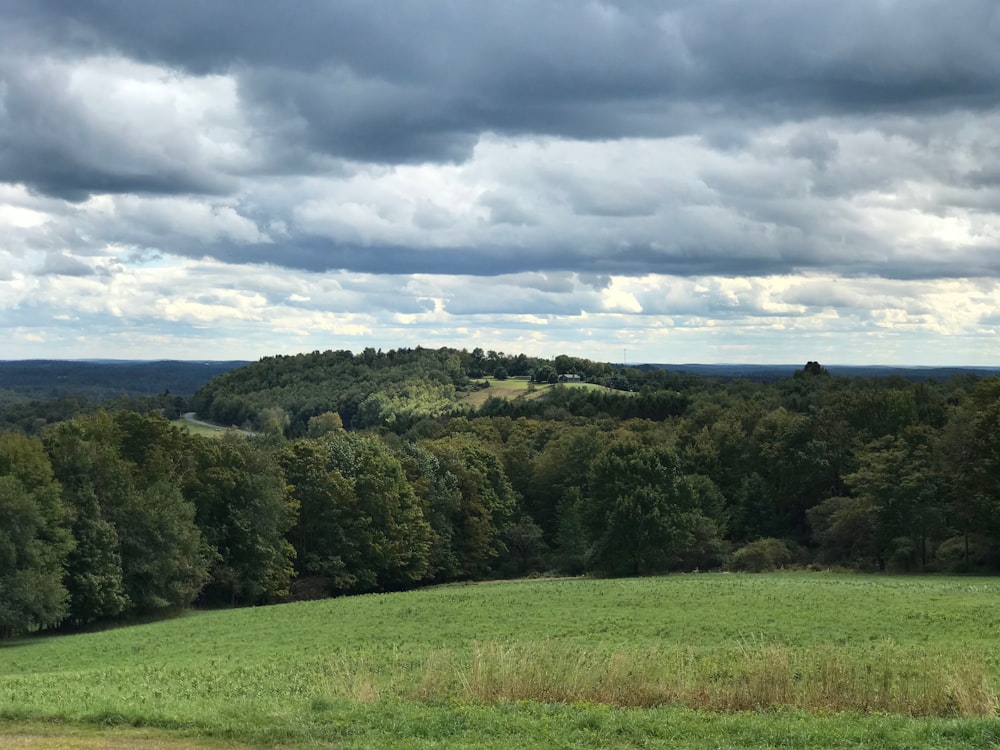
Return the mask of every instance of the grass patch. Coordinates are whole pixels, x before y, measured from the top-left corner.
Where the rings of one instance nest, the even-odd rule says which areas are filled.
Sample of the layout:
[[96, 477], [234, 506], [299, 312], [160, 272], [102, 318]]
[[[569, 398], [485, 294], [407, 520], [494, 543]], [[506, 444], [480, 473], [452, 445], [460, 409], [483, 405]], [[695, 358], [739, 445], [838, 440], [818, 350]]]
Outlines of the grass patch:
[[501, 398], [506, 400], [533, 399], [540, 397], [555, 387], [559, 387], [589, 390], [598, 390], [621, 393], [600, 385], [589, 383], [583, 383], [539, 384], [520, 379], [509, 379], [501, 381], [490, 379], [485, 380], [489, 383], [489, 387], [473, 391], [460, 399], [460, 403], [480, 407], [490, 398]]
[[504, 701], [535, 701], [545, 703], [596, 703], [637, 709], [676, 704], [697, 710], [738, 711], [790, 708], [814, 712], [892, 713], [914, 716], [995, 716], [997, 701], [981, 655], [964, 654], [959, 661], [919, 649], [902, 649], [891, 643], [860, 650], [827, 645], [819, 648], [801, 649], [754, 643], [707, 651], [679, 646], [632, 651], [568, 648], [556, 641], [530, 644], [475, 644], [469, 665], [455, 668], [451, 654], [433, 655], [418, 695], [423, 698], [462, 698], [494, 703]]
[[186, 431], [191, 434], [208, 437], [220, 437], [226, 432], [225, 428], [219, 427], [212, 427], [194, 423], [182, 419], [170, 421], [170, 424], [181, 429]]
[[0, 645], [0, 732], [28, 723], [116, 731], [178, 732], [178, 740], [248, 743], [254, 745], [329, 743], [341, 747], [774, 747], [862, 745], [877, 747], [986, 747], [1000, 742], [995, 693], [1000, 670], [996, 641], [1000, 579], [889, 577], [811, 574], [742, 575], [704, 574], [621, 580], [566, 579], [440, 587], [398, 594], [372, 595], [239, 610], [194, 613], [168, 621], [69, 636], [35, 637]]
[[482, 406], [489, 398], [501, 398], [506, 400], [529, 399], [537, 398], [555, 386], [547, 384], [533, 384], [526, 380], [512, 379], [501, 381], [488, 379], [489, 386], [472, 391], [460, 399], [459, 403], [470, 405], [477, 408]]
[[230, 430], [235, 430], [242, 434], [249, 435], [253, 433], [233, 426], [228, 427], [197, 419], [193, 412], [169, 423], [189, 433], [205, 437], [220, 437]]

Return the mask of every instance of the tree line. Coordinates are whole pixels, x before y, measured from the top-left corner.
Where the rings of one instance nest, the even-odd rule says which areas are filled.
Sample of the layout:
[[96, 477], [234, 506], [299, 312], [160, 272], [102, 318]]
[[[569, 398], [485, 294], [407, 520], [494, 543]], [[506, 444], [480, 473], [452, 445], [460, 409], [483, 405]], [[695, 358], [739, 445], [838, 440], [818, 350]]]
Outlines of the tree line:
[[[17, 430], [0, 434], [0, 635], [152, 616], [193, 605], [236, 606], [355, 593], [406, 589], [431, 583], [539, 573], [626, 575], [721, 568], [760, 570], [783, 565], [846, 566], [870, 570], [996, 572], [1000, 563], [1000, 377], [959, 376], [942, 382], [833, 377], [815, 362], [783, 380], [761, 383], [563, 363], [593, 380], [617, 378], [619, 392], [558, 386], [541, 399], [488, 402], [477, 410], [441, 406], [413, 411], [411, 393], [424, 400], [428, 383], [464, 388], [470, 369], [490, 362], [452, 351], [407, 350], [397, 353], [301, 355], [231, 372], [209, 383], [199, 397], [204, 409], [233, 396], [235, 381], [255, 400], [257, 436], [198, 437], [170, 424], [158, 409], [87, 409], [29, 435]], [[304, 372], [325, 396], [302, 401], [297, 412], [258, 395], [301, 395]], [[349, 420], [328, 405], [333, 387], [352, 395], [356, 408]], [[350, 375], [392, 387], [366, 395]], [[375, 416], [361, 418], [371, 397], [381, 397]], [[343, 380], [330, 386], [331, 369]]]

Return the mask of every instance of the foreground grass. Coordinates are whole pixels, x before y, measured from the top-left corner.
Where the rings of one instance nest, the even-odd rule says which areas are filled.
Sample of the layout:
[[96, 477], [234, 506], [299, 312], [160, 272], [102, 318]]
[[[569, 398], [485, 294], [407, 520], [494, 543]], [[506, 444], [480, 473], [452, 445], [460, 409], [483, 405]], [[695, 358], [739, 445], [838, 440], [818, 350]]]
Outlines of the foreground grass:
[[460, 586], [232, 611], [199, 613], [167, 622], [68, 637], [29, 639], [0, 649], [0, 722], [54, 722], [61, 727], [111, 727], [112, 736], [128, 736], [130, 726], [177, 732], [179, 740], [353, 747], [775, 747], [987, 747], [1000, 743], [994, 689], [1000, 672], [995, 647], [1000, 579], [888, 578], [796, 574], [768, 576], [701, 575], [614, 581], [567, 580]]
[[996, 748], [1000, 742], [1000, 731], [995, 722], [979, 719], [909, 719], [887, 715], [815, 715], [789, 711], [713, 714], [678, 708], [620, 709], [605, 706], [522, 703], [501, 703], [494, 706], [383, 701], [370, 705], [339, 701], [314, 706], [282, 721], [258, 720], [241, 725], [217, 725], [185, 730], [173, 736], [163, 731], [125, 726], [28, 724], [0, 725], [0, 746], [47, 750], [69, 748], [184, 750], [255, 747], [418, 748], [488, 749], [527, 748], [672, 748], [679, 750], [710, 748], [744, 748], [748, 750], [770, 750], [774, 748], [861, 748], [895, 750], [919, 748], [958, 749]]
[[628, 707], [679, 705], [701, 710], [732, 711], [791, 708], [815, 711], [879, 712], [917, 716], [994, 716], [997, 700], [980, 658], [966, 655], [953, 659], [912, 649], [900, 649], [890, 642], [856, 652], [840, 647], [825, 646], [807, 650], [754, 644], [705, 652], [688, 647], [666, 647], [634, 652], [571, 649], [557, 644], [475, 645], [470, 668], [445, 669], [441, 663], [428, 671], [428, 680], [457, 673], [462, 688], [434, 685], [424, 693], [430, 697], [457, 694], [488, 702], [527, 700], [549, 703], [597, 703]]

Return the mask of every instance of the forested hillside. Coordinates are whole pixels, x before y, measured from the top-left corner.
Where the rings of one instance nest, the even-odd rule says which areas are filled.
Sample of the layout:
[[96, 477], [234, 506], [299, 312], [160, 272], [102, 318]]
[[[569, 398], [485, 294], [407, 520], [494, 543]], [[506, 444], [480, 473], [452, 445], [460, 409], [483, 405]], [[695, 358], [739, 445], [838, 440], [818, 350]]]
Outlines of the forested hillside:
[[203, 417], [225, 424], [250, 426], [261, 430], [269, 420], [279, 419], [290, 436], [305, 434], [309, 418], [328, 412], [337, 412], [346, 426], [359, 429], [392, 426], [398, 431], [426, 417], [435, 417], [452, 411], [459, 399], [483, 377], [529, 377], [545, 383], [557, 382], [559, 374], [572, 373], [591, 381], [610, 384], [617, 378], [613, 366], [560, 355], [553, 361], [491, 351], [417, 348], [386, 351], [367, 349], [355, 356], [350, 350], [270, 357], [212, 380], [196, 392], [191, 406]]
[[[152, 615], [195, 604], [242, 605], [370, 591], [398, 590], [438, 582], [535, 573], [625, 575], [722, 568], [760, 570], [783, 566], [843, 566], [870, 570], [990, 572], [1000, 571], [1000, 378], [963, 374], [944, 381], [837, 377], [815, 362], [773, 383], [710, 378], [658, 369], [624, 369], [567, 357], [539, 360], [493, 353], [418, 349], [393, 352], [330, 352], [268, 359], [214, 378], [193, 397], [192, 404], [205, 417], [254, 427], [256, 436], [198, 437], [170, 424], [152, 402], [147, 408], [86, 409], [52, 425], [0, 434], [0, 634]], [[476, 409], [458, 399], [480, 379], [523, 375], [548, 384], [567, 372], [609, 388], [554, 385], [536, 398], [490, 399]]]
[[334, 351], [304, 355], [270, 357], [213, 380], [198, 390], [192, 402], [193, 408], [202, 416], [224, 424], [247, 424], [259, 428], [279, 410], [293, 433], [304, 433], [309, 418], [329, 411], [338, 412], [346, 425], [360, 428], [377, 426], [390, 419], [405, 419], [442, 413], [455, 402], [456, 390], [465, 386], [468, 376], [456, 351], [403, 350], [384, 353], [369, 349], [357, 356], [348, 351]]

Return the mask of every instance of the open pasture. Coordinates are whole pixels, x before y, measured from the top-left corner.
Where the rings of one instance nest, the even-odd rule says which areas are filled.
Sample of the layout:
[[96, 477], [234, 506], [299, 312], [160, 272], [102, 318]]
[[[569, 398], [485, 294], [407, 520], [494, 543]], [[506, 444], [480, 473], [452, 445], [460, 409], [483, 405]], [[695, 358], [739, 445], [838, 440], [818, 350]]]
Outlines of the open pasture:
[[580, 382], [555, 384], [541, 383], [532, 383], [525, 379], [519, 378], [511, 378], [504, 380], [486, 379], [489, 383], [488, 387], [472, 391], [461, 399], [460, 403], [480, 407], [490, 398], [501, 398], [507, 400], [538, 398], [552, 389], [558, 387], [592, 390], [612, 390], [600, 385]]
[[221, 437], [225, 432], [225, 428], [219, 427], [213, 427], [180, 419], [171, 421], [171, 425], [181, 429], [191, 434], [206, 437]]
[[490, 386], [471, 391], [460, 399], [460, 403], [470, 405], [477, 408], [481, 406], [490, 398], [501, 398], [506, 400], [525, 399], [535, 399], [555, 386], [547, 384], [534, 384], [525, 379], [513, 378], [505, 380], [486, 379]]
[[207, 437], [221, 437], [229, 428], [221, 425], [217, 425], [203, 420], [199, 420], [192, 411], [183, 415], [181, 418], [171, 421], [171, 425], [175, 426], [192, 434]]
[[31, 737], [37, 722], [57, 722], [71, 728], [102, 726], [167, 731], [188, 741], [359, 747], [705, 747], [841, 746], [914, 747], [986, 747], [1000, 742], [995, 690], [1000, 674], [995, 635], [1000, 625], [999, 579], [797, 574], [763, 575], [702, 574], [639, 579], [526, 581], [446, 586], [418, 591], [227, 611], [199, 612], [169, 621], [78, 635], [27, 639], [0, 647], [0, 714], [9, 737]]

